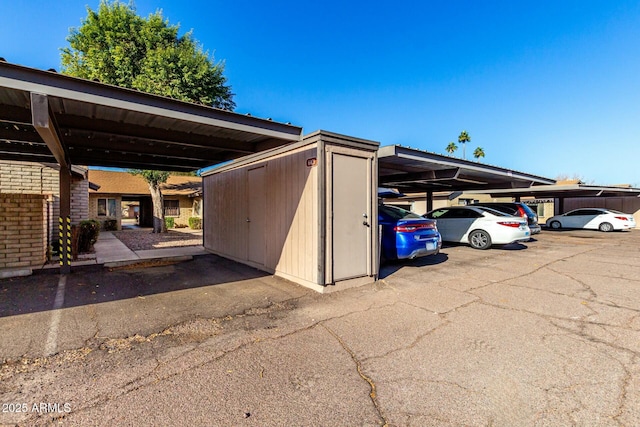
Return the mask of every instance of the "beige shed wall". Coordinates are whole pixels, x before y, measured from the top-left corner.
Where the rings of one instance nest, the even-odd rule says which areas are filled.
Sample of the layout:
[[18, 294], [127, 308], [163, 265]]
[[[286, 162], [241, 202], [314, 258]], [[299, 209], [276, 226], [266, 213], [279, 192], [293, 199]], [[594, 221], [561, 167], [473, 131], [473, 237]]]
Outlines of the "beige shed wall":
[[221, 173], [204, 176], [204, 245], [208, 250], [252, 265], [248, 260], [248, 244], [256, 244], [259, 240], [248, 237], [248, 207], [251, 190], [248, 186], [248, 170], [261, 165], [265, 165], [266, 199], [266, 252], [265, 265], [254, 265], [259, 268], [308, 284], [318, 284], [318, 181], [317, 166], [307, 166], [307, 160], [317, 156], [317, 148], [314, 144]]

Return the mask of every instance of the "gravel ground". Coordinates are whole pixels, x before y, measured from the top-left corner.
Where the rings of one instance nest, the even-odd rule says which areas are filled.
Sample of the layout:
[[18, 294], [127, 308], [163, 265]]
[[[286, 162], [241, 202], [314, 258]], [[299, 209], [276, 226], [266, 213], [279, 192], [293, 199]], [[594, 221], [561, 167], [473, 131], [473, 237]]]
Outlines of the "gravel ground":
[[134, 230], [116, 231], [112, 233], [130, 249], [136, 251], [171, 247], [192, 246], [202, 245], [202, 232], [186, 232], [170, 230], [166, 233], [154, 234], [148, 229], [143, 230]]

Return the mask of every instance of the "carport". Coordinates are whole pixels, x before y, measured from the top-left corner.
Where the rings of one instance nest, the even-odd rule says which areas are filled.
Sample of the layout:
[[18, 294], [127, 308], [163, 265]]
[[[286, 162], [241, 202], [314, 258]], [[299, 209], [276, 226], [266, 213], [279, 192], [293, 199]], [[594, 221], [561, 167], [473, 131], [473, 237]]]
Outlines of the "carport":
[[[83, 165], [166, 170], [192, 170], [237, 159], [229, 164], [209, 172], [204, 178], [205, 246], [212, 252], [278, 274], [320, 291], [339, 282], [346, 286], [374, 279], [377, 275], [377, 186], [392, 187], [404, 192], [426, 192], [428, 205], [432, 206], [433, 192], [528, 188], [532, 186], [555, 184], [553, 180], [525, 173], [395, 145], [379, 148], [377, 142], [321, 131], [303, 137], [300, 127], [225, 111], [44, 71], [0, 62], [0, 160], [54, 162], [60, 165], [60, 235], [67, 244], [61, 244], [61, 273], [70, 272], [70, 168], [74, 165]], [[267, 222], [269, 214], [278, 221]]]
[[[529, 188], [509, 189], [494, 189], [474, 192], [488, 194], [492, 197], [513, 197], [516, 201], [520, 201], [522, 197], [533, 197], [539, 199], [554, 199], [554, 214], [558, 215], [570, 210], [582, 207], [601, 207], [623, 211], [628, 213], [640, 212], [640, 188], [617, 186], [601, 186], [576, 183], [572, 184], [542, 185]], [[636, 213], [635, 216], [640, 220], [640, 215]]]
[[70, 272], [70, 173], [72, 165], [83, 165], [162, 170], [192, 170], [224, 162], [300, 140], [302, 131], [300, 127], [225, 111], [59, 74], [54, 71], [44, 71], [0, 61], [0, 159], [5, 160], [56, 163], [60, 165], [60, 242], [66, 235], [66, 244], [61, 244], [61, 273]]
[[563, 213], [564, 209], [564, 202], [566, 198], [599, 198], [622, 197], [636, 197], [640, 198], [640, 188], [612, 186], [602, 186], [579, 184], [561, 184], [557, 185], [547, 185], [528, 188], [512, 189], [496, 189], [474, 192], [488, 194], [492, 197], [513, 197], [516, 201], [520, 201], [522, 197], [551, 198], [557, 199], [559, 201], [555, 204], [556, 210], [555, 214]]
[[483, 190], [503, 189], [510, 191], [517, 189], [528, 189], [537, 186], [555, 184], [555, 180], [491, 165], [437, 154], [398, 145], [381, 147], [378, 152], [379, 180], [379, 186], [394, 188], [404, 193], [426, 193], [427, 211], [433, 210], [433, 193], [440, 191], [472, 191], [479, 192]]

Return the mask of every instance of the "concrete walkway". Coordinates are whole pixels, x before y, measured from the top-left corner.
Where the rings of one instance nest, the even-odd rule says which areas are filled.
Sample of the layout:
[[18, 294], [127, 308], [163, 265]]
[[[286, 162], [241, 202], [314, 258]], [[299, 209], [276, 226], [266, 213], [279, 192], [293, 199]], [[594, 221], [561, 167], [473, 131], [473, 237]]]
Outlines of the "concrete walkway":
[[126, 261], [137, 260], [141, 258], [132, 250], [131, 250], [118, 239], [116, 238], [114, 234], [108, 231], [101, 231], [98, 240], [94, 245], [97, 264], [102, 264], [120, 261]]
[[[195, 256], [209, 254], [202, 245], [194, 246], [184, 246], [145, 250], [134, 251], [130, 249], [116, 237], [112, 232], [106, 231], [101, 231], [98, 240], [94, 245], [95, 254], [90, 254], [90, 258], [81, 258], [72, 262], [72, 268], [75, 267], [93, 265], [103, 265], [106, 267], [114, 267], [132, 264], [144, 261], [183, 261], [191, 259]], [[33, 268], [26, 268], [20, 270], [16, 269], [5, 272], [0, 278], [27, 276], [32, 274]], [[55, 269], [60, 268], [58, 264], [52, 263], [42, 266], [43, 270]]]
[[114, 266], [130, 264], [142, 260], [175, 260], [190, 259], [195, 255], [203, 255], [208, 253], [202, 245], [194, 246], [187, 246], [135, 251], [130, 249], [110, 232], [106, 231], [102, 231], [99, 236], [98, 240], [94, 246], [97, 264], [103, 264], [106, 266]]

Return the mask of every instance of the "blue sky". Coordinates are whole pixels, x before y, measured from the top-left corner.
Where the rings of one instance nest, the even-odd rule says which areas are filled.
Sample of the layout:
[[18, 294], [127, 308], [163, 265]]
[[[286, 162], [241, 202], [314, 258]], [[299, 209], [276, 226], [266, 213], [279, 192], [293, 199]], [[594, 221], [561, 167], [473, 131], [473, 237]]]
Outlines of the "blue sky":
[[[383, 145], [398, 144], [440, 153], [465, 129], [473, 139], [467, 147], [467, 159], [478, 145], [484, 149], [484, 162], [553, 178], [564, 175], [599, 184], [629, 183], [640, 186], [640, 2], [619, 0], [510, 1], [408, 1], [394, 3], [326, 0], [321, 2], [282, 1], [260, 2], [141, 0], [134, 2], [139, 14], [145, 16], [160, 8], [171, 23], [179, 23], [183, 31], [193, 30], [195, 38], [218, 59], [226, 62], [226, 74], [236, 96], [237, 111], [303, 126], [306, 134], [321, 129], [378, 141]], [[69, 28], [79, 26], [88, 6], [96, 10], [99, 1], [0, 0], [0, 55], [13, 63], [39, 68], [60, 68], [59, 48], [66, 46]], [[454, 155], [462, 157], [461, 147]]]

